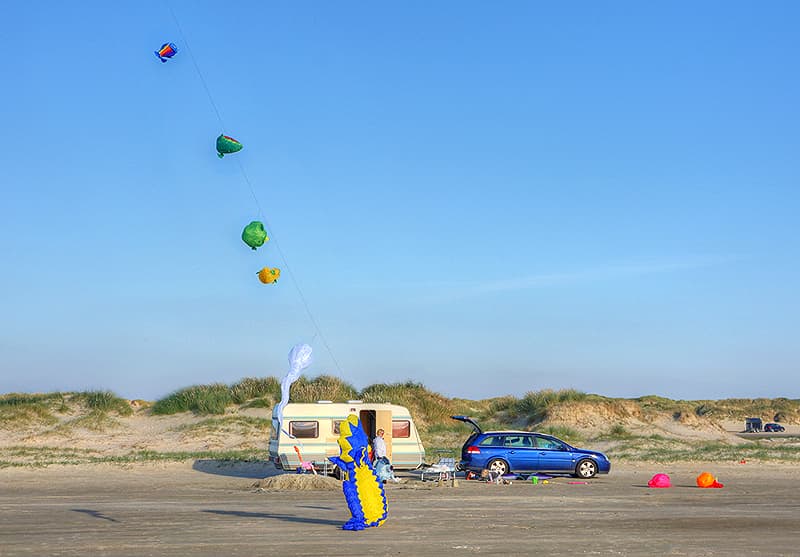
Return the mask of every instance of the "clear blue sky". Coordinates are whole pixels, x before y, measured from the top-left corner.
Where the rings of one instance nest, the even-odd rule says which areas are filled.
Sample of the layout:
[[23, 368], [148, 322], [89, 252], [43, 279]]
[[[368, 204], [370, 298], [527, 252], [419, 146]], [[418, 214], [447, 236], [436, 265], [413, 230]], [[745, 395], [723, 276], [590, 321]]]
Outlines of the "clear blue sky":
[[[677, 398], [800, 396], [800, 165], [800, 49], [797, 37], [800, 6], [794, 1], [572, 2], [190, 2], [173, 0], [172, 5], [229, 133], [244, 143], [244, 151], [219, 161], [212, 147], [221, 127], [172, 16], [163, 2], [14, 2], [4, 6], [2, 31], [0, 253], [0, 392], [109, 389], [129, 398], [155, 399], [184, 386], [285, 373], [291, 345], [310, 341], [317, 357], [308, 375], [330, 373], [359, 386], [414, 379], [447, 395], [475, 398], [567, 387], [614, 396], [657, 394]], [[253, 253], [240, 240], [241, 229], [259, 213], [235, 158], [246, 170], [276, 241]], [[275, 286], [260, 285], [254, 273], [263, 265], [284, 267], [283, 279]], [[152, 52], [168, 40], [182, 50], [163, 65]], [[299, 286], [334, 355], [316, 335], [295, 284]], [[288, 276], [278, 246], [298, 282]]]

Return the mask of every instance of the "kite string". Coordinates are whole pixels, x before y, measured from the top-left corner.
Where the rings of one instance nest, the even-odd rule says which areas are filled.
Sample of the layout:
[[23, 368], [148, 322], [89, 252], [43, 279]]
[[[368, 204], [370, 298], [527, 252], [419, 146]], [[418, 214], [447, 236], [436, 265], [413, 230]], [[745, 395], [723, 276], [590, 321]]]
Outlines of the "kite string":
[[282, 250], [278, 241], [272, 234], [272, 228], [263, 210], [256, 194], [253, 186], [245, 170], [243, 163], [237, 158], [236, 160], [244, 180], [247, 184], [256, 204], [260, 217], [264, 222], [266, 228], [269, 233], [281, 260], [295, 288], [315, 331], [314, 338], [319, 337], [326, 349], [341, 377], [342, 375], [342, 370], [329, 345], [326, 338], [312, 312], [305, 296], [283, 250]]
[[[273, 233], [258, 197], [241, 161], [237, 157], [236, 162], [248, 187], [260, 217], [264, 222], [289, 277], [293, 283], [315, 332], [314, 338], [319, 337], [326, 349], [341, 378], [343, 374], [341, 368], [317, 321], [312, 312], [298, 281], [291, 268], [285, 255]], [[190, 47], [189, 42], [169, 1], [165, 0], [165, 2], [178, 30], [187, 51], [221, 127], [224, 135], [226, 127], [218, 107], [197, 61]]]
[[166, 4], [178, 30], [187, 51], [206, 93], [222, 129], [222, 133], [225, 134], [226, 127], [220, 112], [212, 95], [210, 89], [198, 64], [183, 30], [173, 9], [169, 1], [165, 0]]

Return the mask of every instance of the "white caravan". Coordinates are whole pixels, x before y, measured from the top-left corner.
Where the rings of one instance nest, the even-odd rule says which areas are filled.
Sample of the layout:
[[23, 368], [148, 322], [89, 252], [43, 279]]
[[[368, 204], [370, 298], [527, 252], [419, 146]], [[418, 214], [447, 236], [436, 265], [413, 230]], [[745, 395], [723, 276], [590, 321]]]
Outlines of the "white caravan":
[[284, 409], [282, 431], [276, 432], [277, 417], [273, 409], [273, 431], [269, 444], [269, 458], [276, 466], [285, 470], [293, 470], [300, 466], [299, 451], [304, 461], [314, 463], [318, 470], [329, 470], [333, 467], [326, 459], [330, 456], [339, 456], [340, 452], [337, 441], [339, 436], [339, 424], [350, 414], [357, 414], [371, 443], [378, 429], [383, 429], [389, 459], [396, 469], [415, 469], [424, 463], [424, 449], [410, 412], [405, 407], [386, 403], [366, 403], [356, 400], [345, 403], [335, 403], [328, 401], [319, 401], [315, 403], [288, 403]]

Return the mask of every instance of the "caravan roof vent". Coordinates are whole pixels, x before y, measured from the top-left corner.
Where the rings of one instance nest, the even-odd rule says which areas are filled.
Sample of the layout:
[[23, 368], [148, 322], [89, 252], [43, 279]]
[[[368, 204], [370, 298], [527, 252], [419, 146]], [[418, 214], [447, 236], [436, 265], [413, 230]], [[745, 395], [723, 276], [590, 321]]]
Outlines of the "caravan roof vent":
[[318, 400], [317, 403], [320, 404], [332, 404], [332, 401], [328, 400]]
[[351, 404], [362, 403], [364, 402], [361, 400], [348, 400], [347, 402]]

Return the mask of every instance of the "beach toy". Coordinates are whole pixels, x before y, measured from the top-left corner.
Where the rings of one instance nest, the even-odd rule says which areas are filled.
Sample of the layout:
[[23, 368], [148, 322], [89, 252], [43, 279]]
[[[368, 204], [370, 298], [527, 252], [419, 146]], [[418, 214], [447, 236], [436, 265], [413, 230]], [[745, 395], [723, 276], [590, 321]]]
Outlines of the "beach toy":
[[711, 474], [707, 472], [702, 472], [696, 479], [697, 486], [701, 488], [721, 488], [725, 486], [718, 482], [716, 478]]
[[648, 483], [648, 487], [653, 488], [671, 488], [671, 482], [670, 478], [667, 474], [659, 473], [654, 475]]
[[538, 484], [539, 480], [540, 479], [536, 476], [535, 475], [531, 476], [531, 483], [535, 485]]
[[315, 476], [317, 474], [312, 462], [304, 461], [301, 454], [300, 450], [297, 446], [293, 446], [294, 449], [300, 461], [300, 465], [296, 470], [298, 474], [307, 472], [308, 471], [312, 472]]

